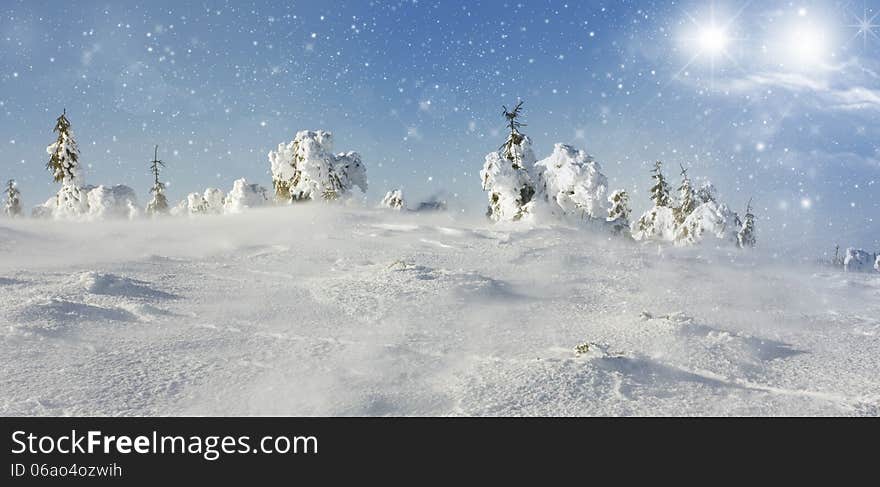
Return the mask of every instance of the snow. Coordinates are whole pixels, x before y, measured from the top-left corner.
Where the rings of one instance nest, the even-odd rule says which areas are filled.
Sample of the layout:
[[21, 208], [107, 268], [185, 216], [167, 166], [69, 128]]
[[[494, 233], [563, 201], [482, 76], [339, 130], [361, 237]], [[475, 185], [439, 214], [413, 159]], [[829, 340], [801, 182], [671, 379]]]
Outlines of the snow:
[[399, 211], [405, 209], [406, 205], [403, 194], [402, 189], [394, 189], [386, 193], [379, 205], [380, 208], [386, 208]]
[[732, 243], [736, 242], [736, 234], [739, 229], [734, 224], [734, 215], [725, 204], [719, 204], [713, 200], [709, 200], [699, 205], [687, 216], [682, 224], [675, 229], [675, 244], [680, 245], [693, 245], [702, 241], [707, 234], [720, 240]]
[[746, 252], [731, 248], [666, 246], [664, 252], [580, 227], [523, 224], [499, 226], [446, 213], [389, 212], [332, 205], [298, 205], [260, 208], [215, 218], [176, 218], [71, 222], [30, 219], [0, 220], [0, 415], [857, 415], [880, 415], [880, 274], [835, 272], [763, 253], [761, 248]]
[[276, 197], [281, 200], [301, 200], [334, 199], [347, 195], [356, 187], [366, 192], [367, 186], [366, 169], [358, 153], [352, 152], [333, 154], [333, 140], [331, 132], [319, 131], [299, 131], [292, 142], [279, 144], [276, 150], [269, 153], [270, 167], [276, 189]]
[[207, 188], [202, 195], [204, 205], [203, 212], [211, 214], [219, 214], [223, 212], [225, 201], [225, 196], [222, 190], [218, 188]]
[[631, 228], [633, 238], [637, 240], [652, 240], [668, 242], [674, 241], [676, 228], [674, 212], [672, 208], [663, 206], [655, 206], [644, 213], [639, 220], [632, 223]]
[[517, 221], [523, 219], [529, 220], [534, 203], [531, 199], [535, 192], [533, 178], [530, 173], [536, 161], [534, 154], [531, 148], [531, 141], [527, 136], [523, 136], [518, 144], [512, 146], [513, 156], [518, 161], [518, 165], [509, 159], [505, 157], [502, 150], [493, 151], [485, 156], [484, 165], [480, 172], [483, 190], [489, 193], [489, 209], [487, 213], [493, 221]]
[[138, 217], [140, 213], [137, 197], [135, 191], [130, 187], [123, 185], [116, 185], [110, 187], [101, 185], [93, 188], [84, 188], [88, 203], [88, 218], [93, 219], [119, 218], [128, 219], [132, 219]]
[[870, 253], [864, 250], [850, 247], [846, 249], [846, 254], [844, 260], [844, 268], [846, 272], [863, 272], [870, 271], [873, 263], [874, 263], [874, 256]]
[[223, 207], [225, 213], [240, 213], [250, 208], [254, 208], [267, 205], [269, 201], [268, 191], [259, 184], [251, 184], [244, 178], [234, 181], [232, 189], [226, 198]]
[[535, 170], [538, 176], [538, 190], [544, 200], [551, 205], [550, 213], [562, 216], [573, 216], [597, 219], [607, 217], [606, 203], [607, 179], [601, 172], [601, 167], [590, 155], [569, 145], [557, 143], [551, 155], [535, 164]]

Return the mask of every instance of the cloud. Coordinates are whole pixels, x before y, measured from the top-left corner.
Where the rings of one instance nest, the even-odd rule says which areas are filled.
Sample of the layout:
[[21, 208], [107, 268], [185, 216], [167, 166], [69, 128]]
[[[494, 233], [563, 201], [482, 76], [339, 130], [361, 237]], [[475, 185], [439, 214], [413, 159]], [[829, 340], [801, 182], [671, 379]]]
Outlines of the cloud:
[[764, 71], [737, 78], [722, 80], [719, 85], [731, 92], [749, 92], [770, 89], [781, 89], [801, 95], [812, 95], [819, 108], [848, 111], [860, 111], [865, 110], [880, 111], [880, 90], [866, 87], [867, 78], [876, 79], [876, 73], [856, 63], [845, 63], [835, 67], [827, 67], [809, 75], [803, 73], [779, 71]]

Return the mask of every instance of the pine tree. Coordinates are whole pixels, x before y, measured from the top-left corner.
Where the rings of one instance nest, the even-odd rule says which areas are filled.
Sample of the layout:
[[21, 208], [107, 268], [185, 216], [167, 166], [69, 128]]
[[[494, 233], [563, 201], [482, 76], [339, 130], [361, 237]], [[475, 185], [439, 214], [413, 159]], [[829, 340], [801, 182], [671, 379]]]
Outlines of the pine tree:
[[647, 210], [632, 227], [633, 238], [637, 240], [658, 240], [671, 241], [675, 239], [676, 222], [674, 209], [670, 207], [670, 188], [662, 172], [662, 162], [657, 160], [650, 176], [656, 181], [650, 189], [651, 199], [654, 204], [652, 208]]
[[499, 148], [503, 150], [503, 156], [513, 163], [514, 168], [520, 169], [523, 168], [521, 156], [516, 149], [525, 137], [519, 130], [520, 127], [527, 126], [516, 119], [521, 115], [523, 102], [524, 101], [520, 101], [511, 112], [504, 104], [502, 115], [508, 120], [508, 126], [509, 132], [506, 142]]
[[486, 156], [480, 175], [483, 189], [489, 193], [489, 206], [487, 210], [487, 216], [494, 221], [518, 221], [528, 214], [531, 208], [536, 189], [530, 170], [535, 161], [534, 153], [532, 152], [530, 139], [519, 130], [525, 125], [519, 119], [522, 113], [522, 102], [520, 102], [510, 111], [504, 105], [502, 114], [506, 118], [509, 131], [506, 141], [496, 150]]
[[666, 181], [664, 176], [662, 173], [662, 161], [656, 161], [651, 178], [655, 180], [655, 183], [650, 190], [651, 194], [651, 198], [655, 207], [670, 207], [670, 190], [669, 185]]
[[49, 146], [46, 151], [51, 155], [46, 167], [52, 173], [55, 182], [73, 181], [78, 179], [79, 173], [78, 162], [79, 152], [78, 147], [73, 136], [70, 123], [66, 116], [66, 108], [57, 119], [53, 132], [58, 134], [56, 142]]
[[404, 200], [403, 193], [401, 189], [395, 189], [387, 192], [380, 204], [380, 208], [388, 208], [400, 211], [404, 209], [406, 205]]
[[606, 220], [610, 223], [614, 234], [620, 234], [630, 227], [629, 216], [631, 211], [629, 207], [629, 196], [625, 190], [617, 190], [610, 195], [608, 200], [612, 205], [608, 212], [608, 216]]
[[686, 170], [682, 165], [681, 167], [681, 175], [682, 179], [681, 184], [678, 189], [679, 191], [679, 205], [674, 210], [676, 224], [679, 225], [683, 224], [686, 218], [693, 212], [697, 205], [696, 203], [695, 194]]
[[147, 214], [151, 216], [165, 214], [169, 211], [167, 200], [165, 193], [165, 184], [159, 180], [160, 168], [166, 167], [164, 162], [158, 159], [158, 144], [154, 149], [154, 159], [151, 161], [150, 170], [154, 177], [154, 183], [150, 191], [153, 196], [146, 209]]
[[[519, 101], [512, 111], [508, 110], [506, 106], [502, 104], [503, 110], [503, 116], [507, 119], [509, 132], [507, 140], [502, 146], [504, 157], [510, 161], [514, 169], [521, 171], [528, 171], [524, 164], [522, 151], [520, 150], [520, 146], [526, 136], [520, 132], [520, 128], [527, 125], [516, 119], [521, 116], [523, 101]], [[530, 184], [526, 184], [521, 187], [519, 201], [520, 205], [524, 205], [530, 202], [535, 193], [535, 188]]]
[[4, 209], [4, 212], [9, 218], [21, 216], [22, 212], [20, 197], [20, 192], [17, 188], [15, 180], [11, 179], [7, 182], [6, 193], [6, 197]]
[[270, 162], [276, 201], [281, 202], [292, 202], [310, 200], [334, 200], [347, 197], [357, 185], [364, 192], [367, 188], [366, 169], [359, 154], [352, 151], [336, 154], [332, 153], [333, 139], [331, 132], [319, 131], [299, 131], [292, 142], [279, 144], [277, 149], [267, 154]]
[[56, 141], [47, 147], [47, 153], [51, 156], [46, 167], [53, 175], [54, 182], [61, 182], [61, 187], [56, 198], [56, 216], [64, 217], [69, 216], [80, 216], [88, 211], [88, 202], [85, 194], [81, 189], [81, 173], [78, 159], [79, 151], [71, 129], [71, 124], [67, 118], [65, 109], [57, 119], [53, 131], [58, 134]]
[[737, 234], [737, 241], [738, 247], [743, 248], [749, 247], [750, 248], [755, 247], [756, 243], [755, 226], [755, 216], [751, 210], [751, 198], [748, 203], [743, 223], [741, 228]]

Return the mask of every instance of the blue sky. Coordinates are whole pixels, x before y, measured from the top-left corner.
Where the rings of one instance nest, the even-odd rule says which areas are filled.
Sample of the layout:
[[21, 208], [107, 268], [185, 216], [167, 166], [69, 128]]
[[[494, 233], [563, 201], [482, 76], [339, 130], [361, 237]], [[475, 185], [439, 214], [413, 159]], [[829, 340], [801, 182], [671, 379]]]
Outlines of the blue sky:
[[749, 198], [755, 198], [762, 242], [769, 248], [823, 251], [838, 243], [880, 249], [880, 31], [880, 1], [726, 2], [551, 1], [489, 2], [287, 2], [116, 2], [5, 1], [0, 9], [0, 179], [17, 178], [29, 206], [51, 197], [55, 187], [44, 167], [54, 119], [66, 107], [78, 139], [89, 184], [130, 184], [144, 199], [150, 184], [146, 165], [158, 143], [174, 200], [210, 185], [226, 189], [240, 176], [269, 185], [267, 152], [302, 128], [334, 131], [337, 150], [361, 151], [369, 172], [371, 205], [390, 188], [402, 186], [411, 201], [440, 194], [457, 210], [482, 214], [486, 203], [477, 176], [485, 155], [504, 141], [501, 105], [525, 99], [525, 121], [539, 158], [548, 155], [557, 141], [585, 148], [601, 162], [612, 187], [630, 190], [636, 213], [648, 206], [649, 169], [655, 159], [663, 160], [675, 185], [679, 163], [688, 166], [693, 177], [711, 179], [729, 205], [740, 212]]

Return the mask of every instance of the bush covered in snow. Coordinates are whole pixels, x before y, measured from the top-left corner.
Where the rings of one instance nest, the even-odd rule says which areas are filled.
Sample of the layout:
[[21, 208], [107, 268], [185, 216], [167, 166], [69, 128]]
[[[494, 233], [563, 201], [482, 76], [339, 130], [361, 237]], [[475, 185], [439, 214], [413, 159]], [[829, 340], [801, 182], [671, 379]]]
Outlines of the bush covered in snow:
[[696, 244], [703, 240], [707, 234], [719, 239], [731, 242], [736, 242], [736, 234], [739, 229], [735, 223], [736, 218], [726, 205], [717, 203], [713, 200], [699, 205], [685, 217], [684, 222], [676, 226], [674, 238], [676, 245], [691, 245]]
[[186, 200], [182, 201], [171, 210], [171, 215], [194, 215], [217, 214], [223, 213], [224, 207], [225, 197], [221, 189], [215, 188], [208, 188], [202, 193], [194, 192], [188, 194]]
[[22, 212], [20, 191], [19, 191], [15, 180], [10, 179], [7, 183], [5, 190], [5, 198], [3, 212], [5, 216], [12, 218], [21, 216]]
[[113, 219], [117, 218], [128, 219], [136, 218], [139, 214], [137, 198], [135, 191], [131, 188], [124, 185], [106, 186], [101, 185], [96, 187], [89, 187], [83, 188], [87, 195], [88, 207], [88, 212], [87, 214], [90, 219]]
[[611, 205], [608, 211], [608, 215], [606, 220], [614, 234], [619, 235], [628, 232], [630, 226], [629, 217], [631, 211], [629, 207], [629, 196], [625, 190], [616, 190], [608, 197], [608, 201]]
[[402, 189], [395, 189], [386, 193], [379, 205], [380, 208], [387, 208], [397, 210], [399, 211], [405, 209], [405, 201], [403, 195]]
[[251, 184], [244, 178], [234, 181], [232, 189], [225, 199], [223, 207], [225, 213], [239, 213], [249, 208], [264, 206], [269, 202], [268, 190], [259, 184]]
[[358, 153], [352, 152], [333, 154], [332, 133], [319, 130], [317, 131], [300, 131], [290, 143], [279, 144], [276, 150], [268, 154], [276, 197], [279, 201], [286, 202], [321, 199], [332, 200], [346, 196], [357, 186], [363, 191], [367, 190], [366, 170]]
[[655, 240], [671, 242], [675, 240], [675, 216], [671, 207], [653, 207], [644, 213], [639, 220], [631, 224], [631, 229], [632, 235], [635, 240]]
[[586, 152], [565, 144], [556, 143], [552, 155], [534, 164], [538, 182], [537, 191], [541, 201], [547, 203], [551, 214], [562, 216], [574, 216], [597, 219], [606, 217], [606, 203], [607, 178], [602, 174], [600, 165]]
[[876, 265], [875, 256], [864, 250], [850, 247], [846, 250], [846, 254], [844, 260], [844, 270], [847, 272], [863, 272], [871, 270], [872, 264]]
[[875, 261], [874, 265], [874, 269], [879, 272], [880, 272], [880, 255], [877, 255]]

